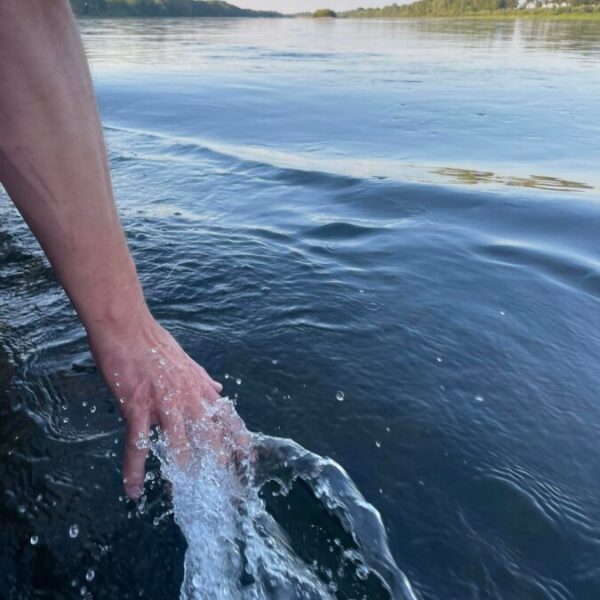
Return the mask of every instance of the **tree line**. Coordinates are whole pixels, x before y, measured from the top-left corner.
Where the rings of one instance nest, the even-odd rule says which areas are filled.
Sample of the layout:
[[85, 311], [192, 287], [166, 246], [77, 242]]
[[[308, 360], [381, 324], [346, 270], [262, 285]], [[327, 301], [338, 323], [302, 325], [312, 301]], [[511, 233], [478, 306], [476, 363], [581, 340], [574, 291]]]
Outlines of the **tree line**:
[[[489, 13], [505, 13], [520, 10], [519, 0], [417, 0], [416, 2], [401, 5], [395, 4], [379, 8], [360, 8], [342, 13], [342, 17], [378, 17], [382, 18], [395, 17], [424, 17], [474, 15]], [[557, 0], [549, 6], [540, 0], [534, 1], [536, 8], [542, 11], [567, 12], [579, 12], [583, 13], [600, 11], [600, 4], [597, 4], [598, 0]]]
[[111, 16], [166, 17], [277, 17], [283, 16], [275, 11], [257, 11], [241, 8], [220, 0], [71, 0], [71, 4], [76, 14], [82, 16]]

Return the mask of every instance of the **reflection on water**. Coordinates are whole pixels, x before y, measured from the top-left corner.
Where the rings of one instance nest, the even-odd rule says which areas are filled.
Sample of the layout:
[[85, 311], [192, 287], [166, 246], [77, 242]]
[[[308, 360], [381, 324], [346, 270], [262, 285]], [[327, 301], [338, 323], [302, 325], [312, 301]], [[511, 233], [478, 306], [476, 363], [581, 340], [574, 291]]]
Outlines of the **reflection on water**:
[[[85, 21], [83, 31], [92, 60], [122, 219], [153, 312], [220, 382], [250, 430], [262, 432], [253, 498], [269, 535], [254, 525], [254, 548], [277, 553], [324, 596], [372, 598], [397, 584], [408, 595], [404, 572], [417, 596], [424, 599], [594, 599], [600, 597], [600, 504], [599, 434], [600, 272], [598, 181], [600, 72], [597, 68], [600, 25], [592, 22], [378, 21]], [[235, 563], [241, 576], [221, 582], [248, 591], [246, 536], [227, 529], [240, 523], [239, 506], [202, 478], [175, 481], [172, 495], [152, 457], [145, 501], [138, 508], [127, 503], [121, 492], [122, 421], [92, 362], [81, 328], [41, 253], [7, 201], [0, 206], [0, 598], [170, 599]], [[257, 581], [278, 563], [271, 561], [252, 575]], [[208, 567], [212, 549], [223, 561]]]
[[501, 176], [491, 172], [484, 172], [471, 170], [451, 168], [434, 169], [435, 173], [468, 185], [481, 184], [481, 183], [502, 184], [512, 186], [569, 192], [574, 192], [584, 190], [591, 190], [593, 187], [584, 183], [564, 180], [554, 177], [535, 175], [526, 178], [505, 176]]
[[[445, 62], [454, 62], [448, 51], [457, 52], [472, 65], [489, 59], [477, 51], [484, 48], [501, 61], [517, 56], [547, 69], [549, 53], [554, 67], [576, 60], [583, 60], [592, 66], [600, 53], [598, 23], [587, 20], [506, 20], [458, 19], [319, 21], [303, 20], [256, 20], [211, 19], [81, 20], [86, 39], [86, 47], [95, 70], [159, 69], [167, 72], [206, 69], [218, 71], [224, 68], [235, 71], [239, 61], [245, 61], [247, 68], [259, 69], [272, 58], [296, 64], [311, 59], [318, 71], [337, 69], [339, 64], [331, 64], [327, 59], [348, 60], [367, 57], [358, 67], [375, 75], [381, 65], [378, 60], [388, 58], [422, 62], [436, 58]], [[141, 34], [145, 43], [139, 44]]]
[[[180, 137], [233, 154], [289, 166], [347, 174], [349, 168], [362, 176], [381, 176], [427, 183], [465, 183], [464, 178], [439, 177], [450, 169], [498, 173], [503, 177], [477, 178], [483, 186], [544, 185], [530, 174], [600, 188], [597, 168], [600, 100], [600, 26], [594, 22], [449, 20], [399, 21], [331, 21], [326, 24], [304, 19], [240, 21], [171, 20], [127, 21], [86, 21], [83, 28], [94, 71], [106, 124]], [[569, 184], [556, 190], [580, 188]], [[150, 92], [140, 97], [140, 87]]]

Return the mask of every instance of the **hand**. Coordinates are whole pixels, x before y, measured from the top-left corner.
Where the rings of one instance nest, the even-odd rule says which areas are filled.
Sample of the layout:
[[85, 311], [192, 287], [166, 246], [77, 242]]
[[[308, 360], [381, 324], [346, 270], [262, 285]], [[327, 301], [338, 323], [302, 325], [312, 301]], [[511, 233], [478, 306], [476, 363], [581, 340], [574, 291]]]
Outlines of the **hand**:
[[172, 336], [148, 314], [139, 319], [131, 319], [126, 326], [114, 327], [104, 327], [90, 334], [91, 347], [104, 378], [113, 394], [126, 421], [126, 439], [124, 463], [124, 485], [126, 494], [133, 500], [137, 500], [143, 492], [149, 432], [152, 425], [158, 425], [167, 439], [169, 448], [178, 463], [183, 465], [187, 463], [190, 445], [186, 433], [186, 422], [196, 422], [202, 420], [208, 407], [218, 399], [223, 386], [209, 376], [207, 372], [187, 355]]

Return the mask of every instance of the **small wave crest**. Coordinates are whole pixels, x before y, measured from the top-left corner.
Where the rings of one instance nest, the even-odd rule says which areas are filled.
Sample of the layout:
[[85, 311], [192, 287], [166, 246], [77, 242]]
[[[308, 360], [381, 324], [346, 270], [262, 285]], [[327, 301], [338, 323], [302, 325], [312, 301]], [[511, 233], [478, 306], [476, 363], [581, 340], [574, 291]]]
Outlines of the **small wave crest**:
[[[457, 166], [413, 163], [402, 159], [368, 155], [347, 156], [339, 152], [315, 152], [308, 148], [279, 147], [233, 143], [215, 139], [166, 134], [158, 131], [117, 126], [113, 124], [104, 126], [115, 152], [111, 155], [112, 163], [138, 159], [193, 163], [199, 160], [213, 160], [248, 176], [251, 171], [255, 176], [284, 181], [295, 184], [321, 185], [325, 187], [344, 188], [363, 180], [376, 181], [380, 180], [410, 184], [416, 184], [470, 187], [475, 185], [499, 189], [517, 187], [548, 192], [597, 193], [598, 181], [583, 182], [564, 177], [539, 174], [509, 173]], [[132, 141], [138, 148], [132, 152]]]
[[163, 474], [171, 484], [174, 516], [187, 542], [184, 579], [181, 590], [181, 600], [223, 599], [284, 600], [349, 598], [371, 600], [416, 598], [407, 579], [394, 562], [388, 547], [384, 526], [376, 509], [365, 500], [344, 470], [333, 461], [311, 453], [292, 441], [243, 431], [232, 435], [223, 434], [223, 420], [240, 422], [229, 399], [220, 399], [202, 422], [189, 424], [190, 456], [184, 468], [169, 450], [168, 440], [160, 435], [149, 444], [159, 458]]

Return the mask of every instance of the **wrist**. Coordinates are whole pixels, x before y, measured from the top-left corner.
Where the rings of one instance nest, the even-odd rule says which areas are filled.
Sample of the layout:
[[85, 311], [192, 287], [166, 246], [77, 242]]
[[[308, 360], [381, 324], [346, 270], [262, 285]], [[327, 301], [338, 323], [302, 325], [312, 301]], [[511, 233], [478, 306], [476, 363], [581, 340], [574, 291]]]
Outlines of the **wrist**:
[[158, 332], [161, 328], [152, 315], [142, 297], [138, 302], [115, 306], [92, 319], [88, 319], [85, 323], [85, 327], [92, 350], [98, 361], [108, 353], [119, 354], [121, 349], [129, 348], [130, 352], [142, 347], [151, 347], [155, 342]]
[[80, 272], [73, 273], [74, 269], [69, 272], [73, 281], [62, 282], [66, 289], [90, 339], [94, 340], [109, 337], [113, 338], [127, 335], [153, 320], [146, 303], [134, 263], [130, 255], [122, 247], [121, 252], [93, 253], [88, 249], [79, 253], [93, 258], [93, 262], [85, 261]]
[[150, 352], [159, 350], [169, 344], [170, 336], [154, 318], [149, 311], [147, 308], [140, 313], [131, 315], [128, 323], [110, 324], [104, 324], [88, 331], [89, 344], [97, 366], [110, 387], [114, 379], [115, 373], [120, 373], [125, 365], [137, 363], [146, 360]]

